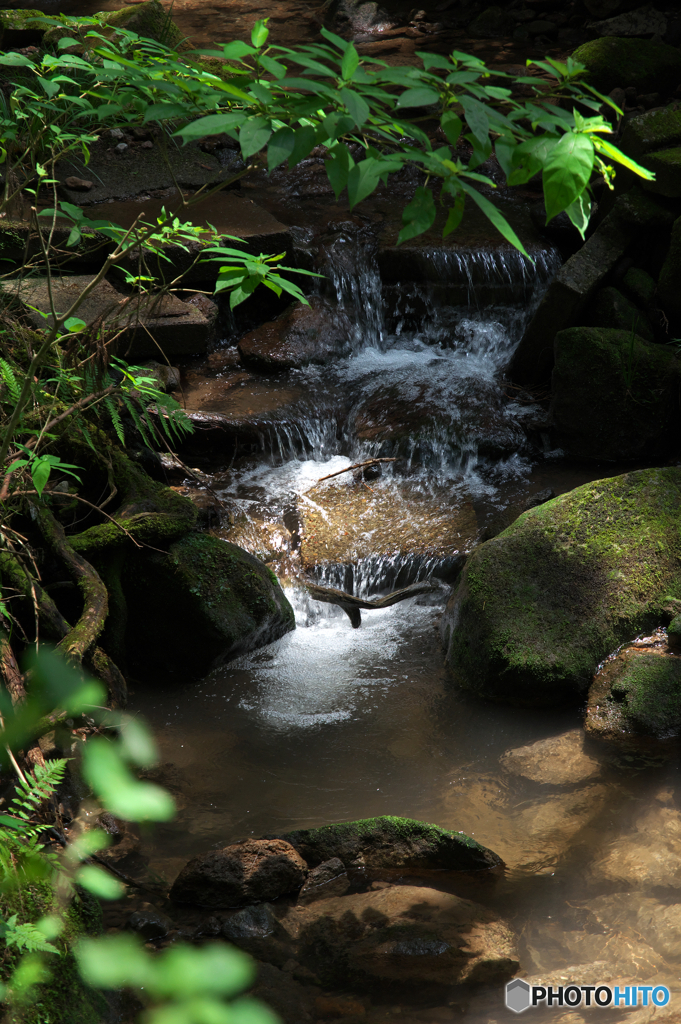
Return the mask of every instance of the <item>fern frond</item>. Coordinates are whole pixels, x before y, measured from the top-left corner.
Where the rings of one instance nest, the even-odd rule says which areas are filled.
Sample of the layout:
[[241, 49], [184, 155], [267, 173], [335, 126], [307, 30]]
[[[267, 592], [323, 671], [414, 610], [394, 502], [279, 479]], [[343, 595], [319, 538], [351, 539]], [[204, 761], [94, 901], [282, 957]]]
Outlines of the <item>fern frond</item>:
[[[18, 780], [16, 786], [17, 794], [10, 804], [9, 809], [10, 814], [27, 822], [45, 800], [51, 796], [63, 778], [67, 762], [64, 758], [46, 761], [45, 765], [36, 765], [34, 778], [30, 775], [25, 779]], [[39, 829], [41, 826], [32, 826]]]
[[[126, 409], [129, 413], [144, 442], [150, 448], [154, 447], [147, 433], [147, 430], [135, 406], [134, 400], [129, 396], [124, 393], [121, 395]], [[155, 440], [155, 432], [152, 425], [151, 433]]]
[[17, 924], [18, 915], [14, 914], [5, 921], [0, 921], [0, 935], [4, 938], [7, 947], [15, 946], [19, 952], [49, 952], [59, 954], [59, 950], [47, 941], [45, 936], [34, 923], [28, 922]]
[[120, 415], [113, 399], [108, 395], [103, 402], [109, 414], [118, 439], [123, 447], [125, 447], [125, 436], [122, 421]]
[[13, 369], [5, 359], [0, 358], [0, 375], [7, 389], [11, 399], [16, 403], [19, 399], [21, 390], [16, 379]]

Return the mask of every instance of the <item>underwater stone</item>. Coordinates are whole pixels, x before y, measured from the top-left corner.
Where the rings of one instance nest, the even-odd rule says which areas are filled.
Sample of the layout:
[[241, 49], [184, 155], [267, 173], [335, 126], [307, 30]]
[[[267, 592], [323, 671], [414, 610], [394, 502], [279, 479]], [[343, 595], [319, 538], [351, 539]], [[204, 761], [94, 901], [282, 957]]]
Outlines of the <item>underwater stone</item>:
[[501, 701], [520, 705], [557, 706], [586, 691], [599, 662], [622, 643], [665, 620], [670, 601], [681, 598], [681, 579], [678, 568], [681, 552], [681, 467], [636, 471], [587, 484], [527, 512], [495, 539], [483, 543], [471, 554], [444, 615], [441, 628], [448, 666], [461, 688]]

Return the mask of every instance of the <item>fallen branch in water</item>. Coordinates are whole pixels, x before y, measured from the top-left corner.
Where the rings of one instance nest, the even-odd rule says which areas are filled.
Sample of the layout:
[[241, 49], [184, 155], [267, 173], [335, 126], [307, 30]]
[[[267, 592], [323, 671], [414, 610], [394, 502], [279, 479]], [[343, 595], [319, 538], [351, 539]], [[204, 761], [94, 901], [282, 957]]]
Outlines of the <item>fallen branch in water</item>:
[[346, 468], [327, 475], [319, 479], [316, 483], [319, 483], [342, 474], [358, 469], [367, 467], [375, 464], [387, 462], [394, 462], [398, 460], [394, 457], [384, 457], [382, 458], [375, 458], [356, 464], [350, 466]]
[[394, 591], [383, 597], [373, 600], [363, 599], [335, 588], [322, 586], [311, 580], [300, 577], [301, 581], [313, 599], [327, 603], [337, 604], [349, 617], [353, 628], [359, 628], [361, 624], [361, 609], [381, 609], [416, 596], [436, 591], [440, 588], [429, 581], [417, 582], [406, 587]]

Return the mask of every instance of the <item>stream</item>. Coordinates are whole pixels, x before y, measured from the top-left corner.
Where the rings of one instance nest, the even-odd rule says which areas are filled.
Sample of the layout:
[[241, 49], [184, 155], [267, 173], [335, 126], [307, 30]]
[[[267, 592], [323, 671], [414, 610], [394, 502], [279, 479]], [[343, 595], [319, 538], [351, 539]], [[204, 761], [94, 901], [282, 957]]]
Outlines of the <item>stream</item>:
[[[129, 706], [151, 724], [162, 752], [159, 779], [171, 785], [178, 802], [178, 817], [144, 840], [152, 869], [170, 882], [190, 857], [244, 838], [386, 814], [412, 817], [469, 834], [501, 855], [507, 866], [505, 877], [492, 887], [447, 878], [398, 880], [455, 890], [504, 914], [519, 935], [523, 974], [554, 978], [570, 965], [579, 982], [651, 977], [645, 946], [611, 940], [601, 956], [602, 937], [584, 907], [616, 890], [617, 862], [636, 856], [645, 816], [645, 836], [662, 835], [678, 778], [678, 762], [611, 758], [583, 746], [580, 709], [529, 711], [493, 705], [457, 692], [445, 671], [437, 628], [459, 555], [505, 526], [531, 501], [622, 470], [616, 466], [573, 466], [549, 447], [541, 408], [530, 396], [509, 392], [502, 373], [530, 315], [561, 259], [551, 248], [537, 253], [534, 266], [514, 253], [434, 252], [436, 295], [427, 283], [400, 289], [392, 307], [386, 305], [379, 274], [350, 229], [338, 235], [318, 291], [334, 299], [353, 325], [350, 353], [334, 362], [273, 377], [243, 373], [229, 347], [217, 352], [226, 358], [189, 365], [187, 406], [214, 416], [248, 418], [256, 425], [260, 449], [224, 465], [225, 452], [216, 452], [212, 485], [231, 511], [220, 534], [269, 561], [295, 609], [297, 629], [276, 643], [239, 658], [192, 686], [175, 679], [163, 690], [138, 686]], [[515, 1018], [504, 1006], [501, 984], [433, 1000], [427, 989], [408, 998], [372, 992], [374, 1019], [490, 1021]], [[324, 583], [368, 598], [428, 577], [440, 585], [433, 593], [383, 610], [365, 612], [358, 630], [340, 608], [312, 600], [295, 579], [302, 569]], [[394, 459], [375, 480], [346, 473], [320, 483], [321, 478], [375, 456]], [[677, 969], [658, 958], [656, 979], [678, 988]], [[538, 741], [548, 744], [520, 758], [514, 767], [503, 755]], [[658, 886], [660, 899], [674, 902], [678, 881]], [[384, 434], [371, 428], [378, 421], [394, 425]], [[669, 873], [679, 867], [667, 851]], [[636, 899], [628, 914], [635, 924]]]

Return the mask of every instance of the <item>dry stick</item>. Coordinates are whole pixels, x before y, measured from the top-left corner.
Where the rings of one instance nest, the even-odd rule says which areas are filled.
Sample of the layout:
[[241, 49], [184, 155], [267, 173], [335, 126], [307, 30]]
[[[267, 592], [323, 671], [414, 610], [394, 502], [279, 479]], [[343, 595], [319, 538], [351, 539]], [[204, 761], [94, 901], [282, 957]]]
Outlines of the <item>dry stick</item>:
[[398, 460], [395, 458], [389, 458], [375, 458], [356, 464], [350, 466], [343, 469], [327, 475], [319, 479], [316, 483], [320, 483], [324, 481], [354, 470], [370, 466], [375, 464], [389, 462], [394, 462]]

